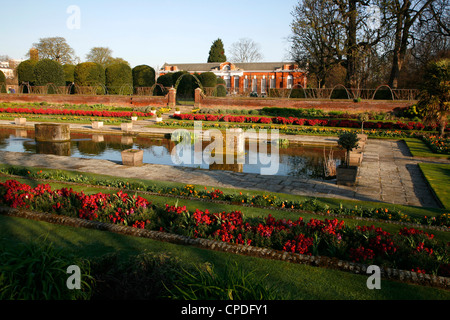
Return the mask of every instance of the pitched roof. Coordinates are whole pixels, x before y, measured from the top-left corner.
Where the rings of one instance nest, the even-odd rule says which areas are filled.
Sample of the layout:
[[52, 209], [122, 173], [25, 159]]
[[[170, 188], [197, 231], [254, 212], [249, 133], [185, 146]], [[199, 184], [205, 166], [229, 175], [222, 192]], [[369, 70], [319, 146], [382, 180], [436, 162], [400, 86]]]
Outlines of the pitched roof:
[[[236, 68], [247, 71], [273, 71], [281, 68], [286, 64], [291, 64], [295, 62], [250, 62], [248, 63], [233, 63], [236, 67]], [[218, 62], [216, 63], [165, 63], [161, 68], [163, 71], [166, 66], [177, 66], [179, 71], [202, 72], [207, 72], [219, 67], [223, 63]]]

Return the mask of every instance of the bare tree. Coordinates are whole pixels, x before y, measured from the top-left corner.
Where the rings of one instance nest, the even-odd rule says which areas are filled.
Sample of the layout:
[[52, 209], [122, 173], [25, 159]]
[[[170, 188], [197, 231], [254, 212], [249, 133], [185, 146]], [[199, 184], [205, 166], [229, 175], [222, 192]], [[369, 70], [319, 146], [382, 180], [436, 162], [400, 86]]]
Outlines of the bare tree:
[[260, 61], [264, 58], [260, 51], [260, 47], [258, 43], [254, 42], [251, 38], [242, 38], [238, 41], [233, 43], [229, 50], [231, 56], [230, 60], [235, 63], [256, 62]]
[[86, 60], [89, 62], [93, 62], [97, 63], [101, 65], [105, 68], [109, 62], [112, 57], [112, 51], [110, 48], [106, 47], [93, 47], [86, 56]]
[[317, 80], [317, 86], [320, 87], [324, 86], [333, 69], [343, 61], [345, 42], [345, 30], [338, 24], [334, 23], [336, 6], [329, 0], [303, 0], [297, 5], [292, 13], [294, 19], [291, 25], [292, 35], [290, 39], [292, 44], [291, 49], [291, 57], [303, 67], [307, 69], [309, 74], [314, 76]]
[[[74, 64], [78, 59], [75, 55], [74, 49], [69, 46], [66, 41], [64, 37], [50, 37], [46, 38], [40, 38], [39, 42], [33, 44], [33, 47], [37, 49], [39, 54], [39, 59], [51, 59], [56, 61], [62, 64]], [[29, 57], [30, 53], [28, 51], [27, 56]]]

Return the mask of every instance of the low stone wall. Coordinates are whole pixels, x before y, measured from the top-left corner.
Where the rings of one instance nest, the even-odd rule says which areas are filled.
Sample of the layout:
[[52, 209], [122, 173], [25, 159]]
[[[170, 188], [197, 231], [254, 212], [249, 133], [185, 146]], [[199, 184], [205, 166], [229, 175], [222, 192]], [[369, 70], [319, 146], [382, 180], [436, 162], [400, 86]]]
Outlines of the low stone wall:
[[58, 104], [83, 104], [90, 105], [99, 104], [115, 106], [122, 106], [137, 107], [146, 106], [165, 107], [169, 104], [168, 96], [127, 96], [105, 95], [54, 95], [50, 94], [48, 95], [26, 94], [0, 94], [0, 102], [21, 103], [39, 103], [44, 102]]
[[[50, 214], [21, 210], [4, 207], [0, 207], [0, 214], [17, 217], [74, 227], [79, 227], [111, 232], [132, 236], [141, 237], [182, 245], [189, 245], [204, 249], [213, 250], [262, 258], [278, 260], [334, 269], [369, 276], [372, 274], [366, 274], [368, 265], [344, 261], [333, 258], [315, 256], [311, 256], [244, 245], [233, 244], [207, 239], [195, 239], [179, 235], [130, 227], [99, 222]], [[385, 279], [448, 289], [450, 285], [450, 278], [443, 277], [427, 274], [422, 274], [414, 272], [388, 268], [381, 268], [381, 277]]]

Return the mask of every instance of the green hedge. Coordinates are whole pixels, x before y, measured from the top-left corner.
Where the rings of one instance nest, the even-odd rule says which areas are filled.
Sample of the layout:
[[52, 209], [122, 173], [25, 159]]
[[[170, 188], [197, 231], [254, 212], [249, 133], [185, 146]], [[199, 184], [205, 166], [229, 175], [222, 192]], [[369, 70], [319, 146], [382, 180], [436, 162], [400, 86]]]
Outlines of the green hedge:
[[127, 64], [123, 63], [118, 63], [107, 67], [105, 73], [106, 81], [105, 81], [107, 89], [109, 94], [124, 94], [122, 95], [132, 94], [133, 78], [132, 74], [132, 70]]
[[147, 65], [141, 65], [134, 67], [132, 70], [133, 82], [133, 86], [134, 88], [139, 87], [152, 87], [155, 83], [155, 70], [151, 67]]
[[19, 84], [21, 84], [24, 82], [28, 82], [31, 84], [29, 85], [34, 85], [35, 79], [34, 71], [34, 67], [37, 62], [38, 61], [32, 60], [25, 60], [19, 64], [17, 68], [18, 78]]
[[204, 87], [214, 88], [217, 84], [217, 76], [212, 72], [205, 72], [199, 75], [199, 79]]
[[74, 71], [74, 81], [76, 85], [81, 86], [96, 86], [105, 84], [105, 70], [100, 64], [92, 62], [85, 62], [79, 64], [75, 66]]
[[38, 86], [44, 86], [48, 84], [53, 84], [56, 86], [65, 86], [65, 77], [64, 70], [62, 66], [59, 62], [49, 59], [44, 59], [38, 61], [34, 66], [33, 70], [35, 79], [35, 84]]
[[[174, 84], [173, 77], [173, 73], [167, 73], [169, 74], [162, 75], [158, 77], [157, 82], [159, 84], [163, 86], [164, 87], [172, 87]], [[157, 96], [160, 96], [165, 94], [165, 92], [163, 92], [159, 86], [157, 86], [155, 91]]]

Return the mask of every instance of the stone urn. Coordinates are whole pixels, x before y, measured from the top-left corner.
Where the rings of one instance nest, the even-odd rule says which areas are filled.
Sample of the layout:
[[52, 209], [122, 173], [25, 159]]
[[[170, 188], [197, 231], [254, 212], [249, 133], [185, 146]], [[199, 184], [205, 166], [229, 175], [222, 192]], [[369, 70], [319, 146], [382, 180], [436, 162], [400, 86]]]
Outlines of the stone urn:
[[133, 149], [126, 149], [128, 150], [124, 150], [121, 152], [122, 160], [122, 164], [126, 166], [142, 166], [143, 164], [143, 150]]
[[70, 126], [67, 124], [56, 124], [46, 123], [44, 124], [35, 124], [35, 140], [42, 142], [65, 142], [70, 141]]
[[19, 125], [23, 126], [26, 125], [26, 118], [15, 118], [15, 125]]
[[131, 123], [121, 123], [121, 130], [125, 132], [131, 131], [133, 126], [133, 124]]
[[132, 116], [131, 119], [131, 121], [137, 121], [138, 119], [138, 117], [136, 116]]
[[357, 166], [361, 165], [363, 157], [363, 153], [359, 151], [358, 152], [358, 148], [356, 151], [351, 151], [350, 154], [349, 165], [352, 166]]
[[94, 121], [93, 123], [92, 121], [92, 129], [99, 129], [103, 128], [103, 122], [98, 121]]

